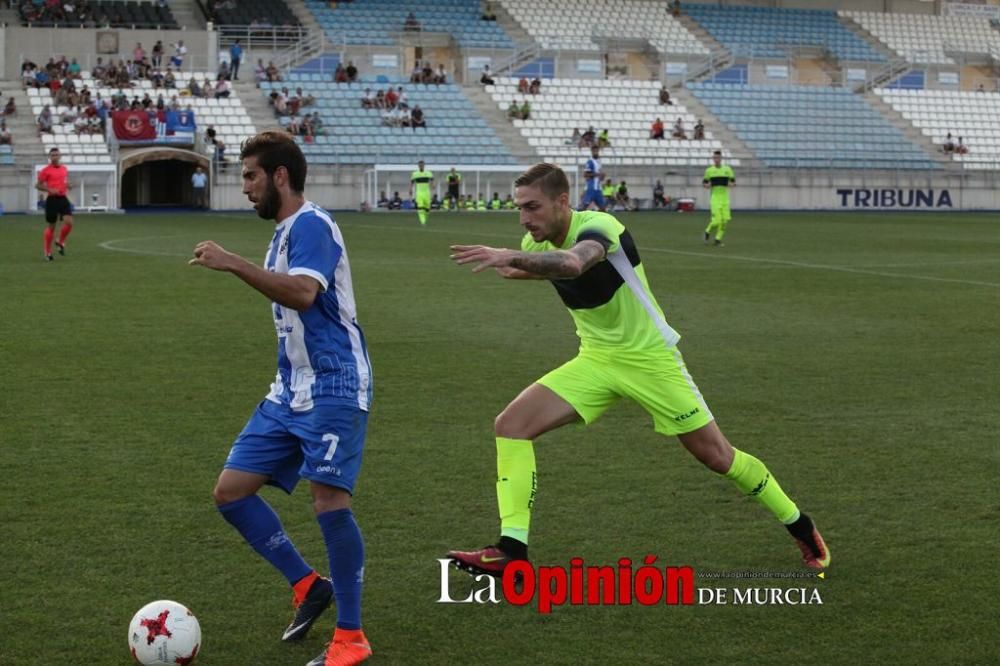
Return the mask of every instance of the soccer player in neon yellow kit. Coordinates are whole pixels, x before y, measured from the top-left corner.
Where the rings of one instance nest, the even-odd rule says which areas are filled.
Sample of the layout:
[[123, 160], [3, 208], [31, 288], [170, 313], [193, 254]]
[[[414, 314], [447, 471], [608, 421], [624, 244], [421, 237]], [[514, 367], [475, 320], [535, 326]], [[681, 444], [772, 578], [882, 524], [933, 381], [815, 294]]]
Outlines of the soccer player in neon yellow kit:
[[811, 519], [789, 499], [765, 465], [754, 456], [734, 448], [722, 433], [686, 367], [677, 345], [680, 335], [669, 326], [648, 285], [637, 248], [628, 230], [615, 217], [599, 211], [573, 211], [569, 205], [569, 183], [563, 170], [545, 163], [533, 166], [515, 181], [515, 198], [526, 233], [520, 251], [482, 246], [452, 246], [452, 259], [459, 264], [475, 264], [474, 273], [493, 267], [505, 279], [549, 279], [571, 313], [581, 341], [579, 355], [523, 390], [496, 419], [497, 492], [502, 534], [497, 544], [475, 551], [449, 551], [448, 556], [456, 566], [471, 573], [501, 576], [509, 561], [526, 559], [531, 510], [537, 489], [533, 439], [572, 422], [591, 423], [622, 397], [638, 402], [653, 418], [657, 433], [676, 436], [688, 451], [711, 470], [731, 480], [742, 493], [754, 497], [782, 522], [799, 545], [806, 567], [821, 569], [829, 565], [830, 553]]
[[703, 179], [703, 185], [706, 189], [710, 189], [710, 205], [711, 215], [710, 222], [704, 233], [704, 243], [709, 244], [712, 230], [716, 229], [714, 246], [723, 246], [722, 238], [725, 234], [726, 228], [731, 218], [729, 192], [729, 188], [735, 185], [735, 178], [732, 168], [728, 165], [721, 165], [722, 156], [721, 151], [717, 150], [713, 152], [713, 164], [706, 169]]
[[412, 172], [411, 177], [411, 197], [417, 210], [419, 220], [421, 225], [425, 227], [427, 220], [427, 216], [430, 209], [431, 199], [431, 184], [434, 178], [432, 172], [425, 170], [425, 162], [421, 159], [418, 163], [418, 169]]

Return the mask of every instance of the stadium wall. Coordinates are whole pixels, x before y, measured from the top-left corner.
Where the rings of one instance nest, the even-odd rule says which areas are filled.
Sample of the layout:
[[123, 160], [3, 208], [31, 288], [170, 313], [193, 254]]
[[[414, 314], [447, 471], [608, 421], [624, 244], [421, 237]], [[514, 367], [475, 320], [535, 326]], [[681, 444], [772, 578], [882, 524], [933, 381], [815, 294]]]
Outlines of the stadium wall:
[[[20, 80], [20, 64], [25, 57], [40, 65], [48, 62], [49, 58], [65, 55], [69, 59], [75, 57], [84, 69], [90, 69], [99, 55], [106, 63], [111, 59], [131, 60], [132, 50], [139, 41], [148, 53], [157, 40], [162, 40], [167, 47], [167, 57], [172, 51], [168, 45], [183, 39], [189, 52], [183, 69], [190, 69], [214, 71], [218, 66], [218, 33], [214, 31], [161, 30], [135, 30], [113, 29], [105, 30], [70, 28], [41, 28], [17, 26], [0, 27], [0, 66], [6, 79]], [[113, 53], [98, 53], [98, 32], [109, 32], [117, 35], [117, 51]]]

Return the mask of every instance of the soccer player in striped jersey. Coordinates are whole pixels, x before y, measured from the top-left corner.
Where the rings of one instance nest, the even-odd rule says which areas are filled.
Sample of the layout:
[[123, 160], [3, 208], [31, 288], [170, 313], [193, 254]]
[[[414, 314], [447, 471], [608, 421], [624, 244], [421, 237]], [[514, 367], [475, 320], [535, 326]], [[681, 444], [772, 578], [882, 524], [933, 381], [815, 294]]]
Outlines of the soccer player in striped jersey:
[[505, 279], [549, 279], [572, 316], [581, 342], [578, 355], [525, 389], [496, 417], [497, 491], [501, 528], [499, 542], [477, 551], [452, 551], [447, 554], [458, 567], [475, 574], [500, 575], [511, 560], [527, 559], [530, 512], [536, 496], [536, 471], [533, 441], [545, 433], [573, 422], [591, 423], [621, 398], [633, 400], [652, 416], [656, 432], [678, 438], [683, 446], [708, 468], [732, 481], [741, 493], [754, 497], [785, 525], [802, 552], [804, 565], [814, 568], [828, 567], [831, 555], [810, 518], [792, 502], [760, 459], [733, 447], [724, 436], [687, 369], [677, 346], [681, 336], [668, 324], [647, 282], [637, 247], [628, 230], [612, 215], [594, 211], [573, 211], [569, 205], [569, 183], [563, 171], [550, 164], [536, 164], [514, 181], [521, 225], [527, 230], [519, 251], [481, 246], [452, 246], [452, 259], [459, 264], [475, 264], [474, 273], [493, 267]]
[[[330, 646], [309, 665], [356, 664], [372, 655], [361, 626], [361, 599], [364, 570], [364, 542], [351, 508], [353, 488], [360, 469], [368, 412], [372, 398], [372, 371], [362, 330], [358, 323], [350, 267], [341, 230], [327, 213], [305, 198], [306, 160], [291, 135], [267, 130], [245, 141], [241, 151], [243, 190], [261, 217], [277, 224], [262, 268], [208, 240], [197, 245], [190, 263], [233, 274], [269, 299], [277, 336], [277, 373], [271, 388], [233, 444], [213, 493], [219, 512], [259, 554], [284, 575], [293, 591], [294, 617], [281, 640], [301, 640], [335, 596], [337, 612], [336, 626]], [[257, 493], [265, 483], [291, 493], [301, 477], [309, 481], [316, 516], [327, 547], [331, 579], [320, 576], [301, 556], [287, 536], [277, 515]]]
[[43, 233], [43, 246], [45, 259], [53, 262], [52, 247], [56, 222], [61, 218], [63, 222], [58, 238], [55, 243], [60, 255], [65, 255], [65, 243], [73, 227], [72, 207], [68, 197], [68, 192], [71, 186], [68, 176], [68, 168], [61, 164], [61, 154], [59, 148], [53, 147], [49, 152], [49, 164], [40, 170], [36, 187], [40, 191], [46, 193], [45, 208], [46, 229]]

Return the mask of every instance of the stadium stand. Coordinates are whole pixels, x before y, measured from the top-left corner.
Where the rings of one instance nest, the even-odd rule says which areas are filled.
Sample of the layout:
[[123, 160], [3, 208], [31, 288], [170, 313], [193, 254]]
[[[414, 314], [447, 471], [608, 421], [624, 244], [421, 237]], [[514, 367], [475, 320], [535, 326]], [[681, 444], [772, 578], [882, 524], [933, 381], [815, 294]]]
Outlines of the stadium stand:
[[[571, 138], [574, 128], [584, 131], [592, 125], [596, 131], [609, 130], [610, 145], [602, 151], [602, 159], [609, 164], [662, 165], [706, 165], [712, 151], [724, 148], [708, 130], [703, 140], [671, 139], [668, 128], [664, 140], [650, 139], [650, 124], [659, 116], [669, 129], [679, 116], [690, 136], [698, 119], [676, 100], [672, 106], [659, 105], [660, 82], [644, 81], [581, 79], [553, 79], [545, 81], [539, 95], [528, 95], [531, 105], [531, 118], [512, 120], [527, 140], [545, 160], [570, 163], [589, 157], [589, 149], [581, 149]], [[513, 98], [520, 100], [526, 96], [517, 92], [518, 78], [497, 78], [495, 85], [486, 88], [501, 109], [506, 109]], [[729, 161], [735, 166], [739, 165], [739, 159]]]
[[1000, 50], [1000, 34], [991, 25], [989, 19], [963, 16], [946, 16], [872, 12], [840, 11], [841, 16], [851, 19], [909, 62], [935, 64], [955, 64], [954, 60], [947, 55], [945, 51], [952, 50], [968, 53], [988, 54]]
[[[102, 27], [175, 30], [179, 27], [168, 4], [153, 1], [117, 0], [94, 0], [85, 4], [81, 3], [78, 9], [71, 3], [47, 3], [20, 2], [19, 13], [23, 24], [38, 27], [78, 27], [89, 28]], [[74, 6], [74, 11], [67, 11], [66, 6]]]
[[773, 167], [798, 168], [902, 169], [933, 169], [937, 167], [921, 149], [907, 140], [902, 132], [862, 98], [844, 89], [798, 86], [748, 86], [713, 83], [694, 83], [687, 86], [715, 115], [732, 129], [766, 165]]
[[648, 2], [644, 0], [577, 0], [557, 3], [534, 0], [501, 0], [500, 4], [543, 49], [566, 49], [580, 51], [595, 51], [600, 48], [593, 40], [596, 34], [617, 38], [646, 40], [661, 53], [706, 55], [709, 50], [677, 20], [669, 14], [667, 3]]
[[[471, 103], [454, 84], [435, 85], [413, 84], [402, 78], [379, 77], [386, 80], [339, 84], [328, 81], [328, 77], [318, 74], [291, 72], [283, 82], [261, 82], [260, 87], [265, 96], [284, 87], [303, 87], [304, 91], [315, 98], [314, 106], [302, 110], [320, 112], [326, 134], [314, 137], [311, 143], [299, 136], [298, 141], [311, 164], [334, 164], [412, 163], [419, 159], [457, 164], [514, 164], [515, 160], [489, 125], [475, 110]], [[410, 107], [418, 105], [424, 110], [427, 127], [418, 129], [384, 126], [380, 110], [362, 108], [361, 100], [367, 87], [376, 90], [388, 85], [396, 88], [403, 85]], [[281, 117], [281, 125], [288, 125], [288, 117]]]
[[220, 26], [229, 26], [233, 25], [246, 26], [254, 25], [264, 28], [298, 26], [300, 22], [286, 3], [281, 0], [241, 0], [234, 2], [227, 0], [209, 0], [204, 6], [206, 16]]
[[893, 90], [882, 88], [873, 91], [904, 117], [909, 120], [936, 144], [943, 147], [949, 132], [956, 143], [960, 137], [968, 153], [952, 152], [953, 158], [966, 169], [980, 170], [1000, 168], [1000, 94], [933, 90]]
[[[191, 105], [195, 115], [198, 133], [203, 134], [209, 126], [213, 126], [219, 138], [229, 147], [237, 147], [243, 138], [255, 132], [253, 124], [233, 89], [228, 98], [219, 99], [184, 96], [178, 98], [183, 106]], [[102, 134], [76, 134], [72, 123], [55, 122], [52, 133], [43, 133], [41, 137], [45, 152], [54, 145], [59, 147], [64, 156], [64, 161], [71, 164], [110, 164], [112, 160], [108, 144]], [[179, 93], [178, 89], [155, 88], [150, 80], [133, 80], [131, 88], [120, 89], [103, 86], [93, 79], [89, 73], [81, 75], [80, 84], [89, 87], [93, 92], [94, 98], [108, 99], [122, 91], [129, 99], [147, 93], [155, 100], [160, 94], [167, 101]], [[58, 118], [67, 107], [56, 105], [48, 88], [29, 88], [27, 92], [32, 105], [32, 112], [37, 120], [45, 105], [50, 105], [54, 117]], [[216, 78], [213, 72], [182, 72], [177, 75], [178, 81], [187, 81], [192, 75], [199, 81]], [[210, 152], [212, 147], [208, 144], [205, 151]]]
[[330, 39], [336, 43], [376, 45], [395, 45], [409, 13], [413, 13], [421, 31], [450, 33], [463, 48], [513, 48], [513, 42], [496, 21], [481, 20], [481, 3], [477, 0], [440, 0], [430, 3], [413, 0], [369, 0], [365, 2], [339, 3], [334, 10], [330, 8], [329, 3], [319, 0], [306, 0], [306, 4]]
[[784, 9], [764, 7], [745, 7], [704, 5], [685, 3], [684, 12], [696, 21], [715, 39], [734, 55], [783, 58], [787, 56], [788, 47], [818, 46], [827, 48], [838, 60], [884, 62], [884, 57], [868, 44], [841, 24], [836, 13], [831, 10]]

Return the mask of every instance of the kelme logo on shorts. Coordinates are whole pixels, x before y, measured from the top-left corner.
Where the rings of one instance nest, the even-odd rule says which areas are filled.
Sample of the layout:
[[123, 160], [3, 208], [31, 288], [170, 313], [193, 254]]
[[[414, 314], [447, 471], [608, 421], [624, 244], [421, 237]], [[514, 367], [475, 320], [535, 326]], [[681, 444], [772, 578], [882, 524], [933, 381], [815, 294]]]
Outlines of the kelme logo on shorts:
[[696, 407], [691, 411], [685, 414], [678, 416], [673, 419], [676, 421], [683, 421], [700, 412], [700, 408]]

